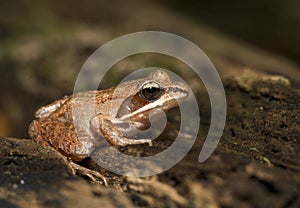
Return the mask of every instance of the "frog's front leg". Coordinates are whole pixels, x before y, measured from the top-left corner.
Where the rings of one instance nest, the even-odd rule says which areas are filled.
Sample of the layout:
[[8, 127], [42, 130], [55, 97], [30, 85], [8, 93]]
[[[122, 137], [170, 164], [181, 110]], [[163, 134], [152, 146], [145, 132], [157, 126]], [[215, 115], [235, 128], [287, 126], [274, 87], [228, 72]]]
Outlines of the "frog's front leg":
[[138, 140], [132, 139], [125, 137], [121, 131], [116, 127], [112, 121], [113, 120], [114, 120], [111, 116], [102, 114], [99, 114], [95, 116], [90, 120], [90, 125], [92, 129], [93, 130], [99, 135], [103, 136], [109, 143], [115, 146], [122, 146], [140, 144], [148, 143], [150, 145], [148, 146], [152, 146], [152, 140], [150, 139], [142, 139]]

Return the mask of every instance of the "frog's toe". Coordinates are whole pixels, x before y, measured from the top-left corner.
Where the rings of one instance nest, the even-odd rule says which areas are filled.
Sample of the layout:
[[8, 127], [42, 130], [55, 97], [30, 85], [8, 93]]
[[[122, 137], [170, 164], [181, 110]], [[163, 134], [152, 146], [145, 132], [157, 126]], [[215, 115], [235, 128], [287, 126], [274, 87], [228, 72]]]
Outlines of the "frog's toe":
[[147, 142], [149, 146], [153, 146], [153, 144], [152, 140], [149, 139]]

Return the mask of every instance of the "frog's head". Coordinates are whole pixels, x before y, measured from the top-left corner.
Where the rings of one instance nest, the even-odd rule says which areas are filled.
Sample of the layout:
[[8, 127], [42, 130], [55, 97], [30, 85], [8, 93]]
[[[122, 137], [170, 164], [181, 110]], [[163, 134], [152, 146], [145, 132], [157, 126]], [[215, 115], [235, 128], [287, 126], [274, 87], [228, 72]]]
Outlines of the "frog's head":
[[166, 72], [160, 70], [156, 70], [150, 74], [145, 78], [133, 81], [125, 82], [123, 87], [126, 85], [127, 91], [123, 93], [128, 94], [120, 106], [117, 116], [120, 120], [132, 119], [136, 121], [143, 120], [149, 118], [149, 112], [153, 113], [160, 112], [160, 110], [166, 111], [170, 109], [179, 105], [188, 95], [188, 88], [184, 83], [172, 81], [169, 76]]

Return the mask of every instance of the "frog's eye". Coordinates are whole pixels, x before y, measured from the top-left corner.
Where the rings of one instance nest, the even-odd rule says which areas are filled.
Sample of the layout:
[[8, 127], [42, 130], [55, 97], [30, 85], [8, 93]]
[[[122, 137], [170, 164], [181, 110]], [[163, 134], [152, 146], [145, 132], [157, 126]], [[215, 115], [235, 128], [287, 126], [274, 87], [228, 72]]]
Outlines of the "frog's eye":
[[161, 86], [157, 83], [153, 81], [149, 82], [148, 82], [142, 86], [139, 92], [139, 95], [144, 99], [149, 101], [153, 101], [159, 99], [161, 97], [162, 91]]

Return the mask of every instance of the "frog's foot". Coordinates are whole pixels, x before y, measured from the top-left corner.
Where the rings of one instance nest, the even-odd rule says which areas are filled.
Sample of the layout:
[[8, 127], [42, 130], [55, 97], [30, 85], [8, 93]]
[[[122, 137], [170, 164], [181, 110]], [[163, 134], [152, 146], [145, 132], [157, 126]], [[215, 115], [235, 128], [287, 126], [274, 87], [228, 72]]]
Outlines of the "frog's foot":
[[122, 146], [132, 145], [143, 144], [148, 144], [149, 146], [153, 146], [153, 143], [151, 139], [131, 139], [124, 137], [120, 138], [119, 139], [116, 143], [115, 145]]
[[71, 160], [65, 159], [66, 162], [69, 167], [74, 175], [76, 174], [88, 177], [91, 181], [96, 182], [100, 181], [97, 179], [101, 179], [106, 187], [108, 187], [108, 183], [106, 177], [101, 174], [98, 172], [94, 170], [89, 169], [77, 164]]

